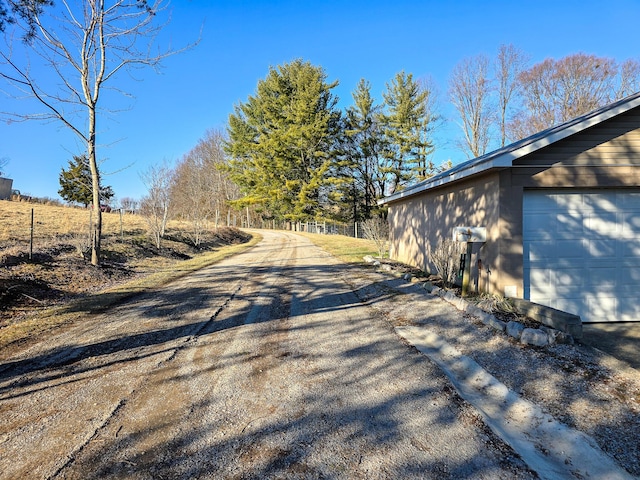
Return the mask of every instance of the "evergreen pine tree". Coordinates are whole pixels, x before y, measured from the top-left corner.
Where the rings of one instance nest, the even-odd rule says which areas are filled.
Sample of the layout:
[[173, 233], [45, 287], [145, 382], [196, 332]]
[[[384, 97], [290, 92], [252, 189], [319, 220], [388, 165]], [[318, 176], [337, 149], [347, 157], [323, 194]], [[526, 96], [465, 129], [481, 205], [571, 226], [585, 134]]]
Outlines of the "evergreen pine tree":
[[[68, 161], [68, 167], [65, 171], [64, 167], [59, 176], [59, 181], [61, 188], [58, 193], [65, 201], [79, 203], [84, 205], [85, 207], [92, 203], [93, 198], [92, 193], [92, 181], [88, 158], [84, 155], [73, 156], [73, 159]], [[100, 195], [101, 201], [107, 202], [115, 195], [110, 185], [105, 187], [100, 184]]]

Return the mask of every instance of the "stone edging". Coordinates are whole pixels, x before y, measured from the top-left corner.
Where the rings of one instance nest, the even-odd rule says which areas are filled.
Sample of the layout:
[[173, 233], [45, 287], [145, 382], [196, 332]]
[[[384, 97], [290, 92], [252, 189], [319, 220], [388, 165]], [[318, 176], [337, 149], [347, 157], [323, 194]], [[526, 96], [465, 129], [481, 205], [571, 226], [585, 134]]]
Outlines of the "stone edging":
[[[545, 346], [557, 343], [574, 344], [573, 336], [562, 331], [546, 326], [541, 326], [537, 328], [529, 328], [517, 321], [504, 322], [496, 318], [493, 314], [486, 312], [473, 304], [447, 290], [434, 286], [429, 282], [424, 282], [419, 285], [429, 293], [440, 297], [460, 310], [479, 319], [482, 323], [515, 339], [524, 345]], [[402, 275], [394, 274], [391, 265], [383, 263], [369, 255], [363, 257], [364, 261], [385, 272], [393, 274], [397, 277], [401, 276], [403, 280], [413, 283], [420, 281], [410, 273]]]
[[515, 321], [504, 322], [498, 319], [493, 315], [481, 309], [474, 304], [462, 298], [457, 296], [451, 292], [438, 287], [434, 287], [427, 282], [420, 285], [428, 292], [440, 297], [460, 310], [479, 319], [484, 324], [498, 331], [503, 332], [517, 340], [522, 344], [538, 346], [545, 346], [557, 343], [566, 343], [573, 344], [573, 337], [559, 330], [544, 326], [537, 328], [531, 328], [525, 327], [522, 323]]

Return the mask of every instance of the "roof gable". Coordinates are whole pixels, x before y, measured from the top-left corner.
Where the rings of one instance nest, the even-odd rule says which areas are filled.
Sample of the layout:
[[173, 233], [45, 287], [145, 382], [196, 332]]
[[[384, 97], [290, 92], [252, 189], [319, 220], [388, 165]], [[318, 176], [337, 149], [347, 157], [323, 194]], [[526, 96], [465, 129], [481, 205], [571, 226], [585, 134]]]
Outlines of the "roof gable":
[[493, 169], [507, 168], [513, 166], [513, 161], [566, 138], [640, 106], [640, 91], [630, 96], [553, 127], [547, 129], [481, 156], [459, 164], [447, 170], [381, 200], [378, 204], [385, 204], [416, 195], [427, 190]]

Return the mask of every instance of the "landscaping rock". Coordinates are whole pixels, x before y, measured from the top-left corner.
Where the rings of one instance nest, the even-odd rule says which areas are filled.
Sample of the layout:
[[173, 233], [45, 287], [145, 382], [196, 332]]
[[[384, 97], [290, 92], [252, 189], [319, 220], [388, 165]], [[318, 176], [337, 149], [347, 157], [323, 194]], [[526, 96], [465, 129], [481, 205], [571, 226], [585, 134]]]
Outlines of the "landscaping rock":
[[384, 264], [380, 265], [380, 267], [383, 271], [390, 272], [392, 271], [392, 266], [388, 264]]
[[450, 303], [454, 304], [457, 301], [458, 297], [452, 292], [448, 291], [444, 291], [443, 298]]
[[487, 313], [486, 312], [484, 316], [485, 320], [480, 319], [488, 326], [498, 331], [504, 332], [506, 328], [506, 323], [500, 320], [496, 319], [493, 315]]
[[465, 312], [469, 314], [477, 317], [481, 317], [485, 312], [480, 308], [476, 305], [468, 302], [466, 308], [465, 307]]
[[506, 326], [506, 333], [510, 336], [518, 340], [520, 340], [522, 333], [525, 329], [524, 325], [518, 322], [514, 321], [509, 321]]
[[574, 338], [573, 336], [565, 332], [560, 331], [559, 330], [556, 338], [556, 342], [560, 344], [565, 344], [572, 345], [575, 343]]
[[438, 288], [432, 284], [432, 282], [427, 281], [422, 284], [422, 286], [427, 292], [432, 293], [433, 293], [434, 288]]
[[367, 255], [363, 257], [363, 260], [367, 263], [374, 263], [376, 261], [374, 257], [370, 255]]
[[520, 339], [520, 343], [537, 346], [545, 346], [549, 345], [549, 338], [546, 332], [539, 329], [525, 328], [522, 332]]

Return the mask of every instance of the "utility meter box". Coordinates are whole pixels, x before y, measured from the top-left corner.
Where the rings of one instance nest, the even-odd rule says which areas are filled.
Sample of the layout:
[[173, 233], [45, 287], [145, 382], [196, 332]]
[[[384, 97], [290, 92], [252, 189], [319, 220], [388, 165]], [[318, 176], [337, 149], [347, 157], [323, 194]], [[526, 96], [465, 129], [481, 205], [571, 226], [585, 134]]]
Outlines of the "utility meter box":
[[455, 227], [453, 231], [453, 241], [458, 242], [477, 242], [482, 243], [486, 242], [487, 234], [486, 227]]

